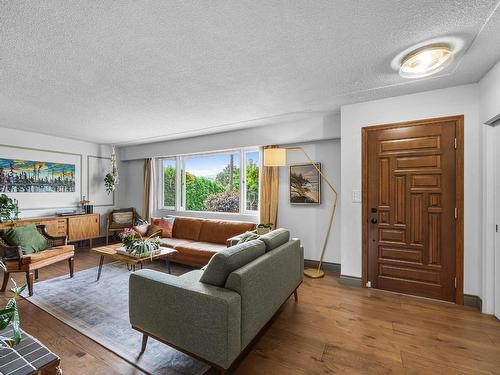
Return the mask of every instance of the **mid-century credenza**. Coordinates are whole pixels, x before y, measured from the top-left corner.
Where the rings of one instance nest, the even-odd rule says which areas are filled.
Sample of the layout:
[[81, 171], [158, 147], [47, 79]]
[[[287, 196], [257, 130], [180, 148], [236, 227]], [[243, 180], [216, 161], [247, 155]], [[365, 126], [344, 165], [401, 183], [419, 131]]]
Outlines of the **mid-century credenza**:
[[85, 214], [83, 215], [61, 216], [51, 216], [31, 218], [26, 218], [18, 220], [14, 223], [0, 223], [0, 228], [10, 227], [16, 225], [36, 224], [37, 225], [42, 224], [46, 225], [47, 230], [50, 235], [57, 236], [68, 236], [68, 241], [73, 242], [89, 240], [90, 249], [92, 246], [92, 240], [99, 237], [100, 233], [100, 214]]

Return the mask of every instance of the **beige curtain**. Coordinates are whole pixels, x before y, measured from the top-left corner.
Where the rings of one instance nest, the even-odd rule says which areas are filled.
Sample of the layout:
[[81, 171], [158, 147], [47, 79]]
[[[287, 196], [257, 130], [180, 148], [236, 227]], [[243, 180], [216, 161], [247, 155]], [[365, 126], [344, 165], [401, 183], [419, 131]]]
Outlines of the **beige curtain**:
[[[261, 178], [261, 187], [260, 210], [260, 223], [272, 223], [275, 229], [277, 226], [278, 201], [279, 195], [279, 167], [265, 167], [264, 165]], [[278, 146], [265, 146], [264, 149], [269, 148], [275, 148]]]
[[156, 206], [156, 177], [155, 158], [144, 159], [144, 182], [143, 205], [143, 218], [148, 221], [150, 221], [155, 212]]

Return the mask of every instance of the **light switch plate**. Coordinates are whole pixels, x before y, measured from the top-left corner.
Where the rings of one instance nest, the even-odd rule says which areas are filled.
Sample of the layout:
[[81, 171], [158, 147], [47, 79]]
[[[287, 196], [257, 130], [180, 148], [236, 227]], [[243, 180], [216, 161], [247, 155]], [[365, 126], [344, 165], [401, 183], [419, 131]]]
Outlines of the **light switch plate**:
[[352, 202], [355, 203], [361, 203], [361, 191], [359, 190], [353, 190], [352, 193]]

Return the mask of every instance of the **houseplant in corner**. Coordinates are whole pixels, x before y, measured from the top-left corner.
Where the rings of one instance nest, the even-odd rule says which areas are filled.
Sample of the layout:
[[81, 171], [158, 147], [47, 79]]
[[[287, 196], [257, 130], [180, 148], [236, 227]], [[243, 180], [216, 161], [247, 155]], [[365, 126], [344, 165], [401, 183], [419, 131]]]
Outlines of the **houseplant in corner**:
[[119, 253], [137, 258], [143, 258], [141, 257], [151, 256], [155, 255], [160, 252], [160, 242], [158, 237], [154, 235], [144, 238], [142, 236], [132, 229], [125, 229], [120, 235], [124, 248], [116, 250]]

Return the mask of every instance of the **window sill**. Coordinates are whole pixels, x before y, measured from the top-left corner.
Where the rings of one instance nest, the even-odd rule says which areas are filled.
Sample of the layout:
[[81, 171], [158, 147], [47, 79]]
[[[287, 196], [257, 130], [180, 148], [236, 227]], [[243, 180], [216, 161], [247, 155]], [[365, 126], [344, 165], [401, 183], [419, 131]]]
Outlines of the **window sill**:
[[186, 210], [181, 211], [171, 210], [164, 208], [160, 208], [158, 211], [159, 214], [168, 214], [176, 216], [183, 216], [205, 218], [221, 219], [236, 220], [246, 221], [257, 222], [259, 218], [259, 212], [252, 213], [250, 212], [237, 213], [225, 212], [203, 211], [190, 211]]

